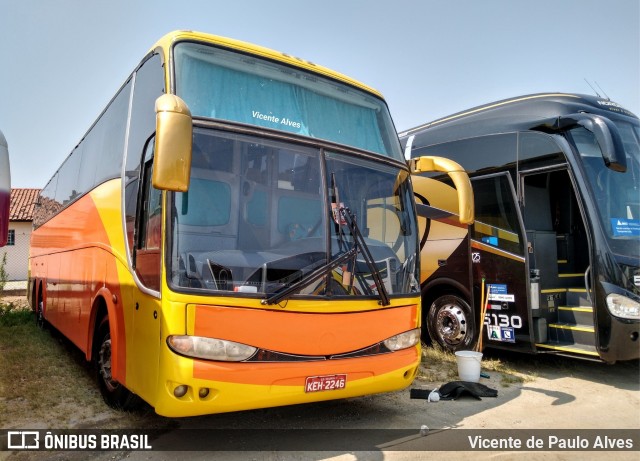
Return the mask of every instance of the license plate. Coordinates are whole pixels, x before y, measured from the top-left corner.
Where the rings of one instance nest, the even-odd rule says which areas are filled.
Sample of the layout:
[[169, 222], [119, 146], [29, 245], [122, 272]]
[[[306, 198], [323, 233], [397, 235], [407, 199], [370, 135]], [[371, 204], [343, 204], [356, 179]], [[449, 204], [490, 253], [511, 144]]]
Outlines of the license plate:
[[335, 375], [331, 375], [307, 377], [306, 380], [305, 389], [305, 393], [314, 392], [336, 390], [344, 389], [346, 387], [347, 375], [345, 374], [339, 374]]

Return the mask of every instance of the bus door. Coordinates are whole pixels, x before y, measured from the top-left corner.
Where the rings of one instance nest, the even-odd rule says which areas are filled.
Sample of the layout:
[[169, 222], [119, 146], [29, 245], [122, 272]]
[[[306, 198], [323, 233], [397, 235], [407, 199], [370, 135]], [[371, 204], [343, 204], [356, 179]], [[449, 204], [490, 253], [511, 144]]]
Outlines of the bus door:
[[158, 357], [162, 323], [168, 321], [161, 316], [159, 293], [161, 289], [162, 203], [162, 193], [153, 187], [151, 178], [153, 173], [153, 142], [150, 142], [146, 150], [142, 170], [135, 227], [136, 227], [133, 253], [135, 273], [141, 290], [132, 290], [132, 294], [130, 314], [133, 318], [133, 334], [127, 339], [132, 341], [127, 346], [127, 360], [131, 362], [127, 368], [127, 386], [143, 398], [151, 399], [156, 391], [158, 368], [158, 361], [144, 359], [150, 357]]
[[530, 263], [531, 285], [539, 287], [539, 296], [532, 295], [531, 301], [537, 347], [580, 353], [595, 353], [595, 335], [592, 304], [588, 293], [586, 280], [589, 275], [589, 249], [587, 235], [571, 178], [567, 168], [557, 168], [520, 173], [523, 217], [527, 238], [527, 249]]
[[533, 347], [531, 315], [528, 306], [529, 294], [526, 244], [514, 186], [509, 172], [497, 174], [471, 178], [475, 199], [476, 220], [471, 229], [472, 265], [475, 305], [481, 306], [478, 318], [482, 318], [484, 312], [483, 346], [531, 351]]

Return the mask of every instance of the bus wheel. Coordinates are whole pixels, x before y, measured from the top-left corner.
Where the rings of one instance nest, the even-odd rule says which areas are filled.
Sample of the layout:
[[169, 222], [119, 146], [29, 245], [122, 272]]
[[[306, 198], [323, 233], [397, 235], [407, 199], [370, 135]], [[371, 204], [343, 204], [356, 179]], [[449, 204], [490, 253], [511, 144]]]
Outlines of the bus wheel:
[[470, 306], [461, 298], [452, 294], [448, 294], [436, 298], [430, 306], [428, 312], [426, 322], [429, 335], [432, 341], [436, 342], [444, 349], [451, 351], [470, 349], [473, 343], [475, 335], [475, 331], [473, 317]]
[[140, 402], [138, 397], [112, 378], [112, 368], [111, 341], [108, 318], [105, 317], [99, 327], [95, 338], [93, 358], [96, 372], [97, 382], [104, 401], [112, 408], [123, 410], [134, 410]]
[[35, 321], [38, 328], [43, 330], [46, 329], [46, 320], [44, 319], [43, 310], [44, 307], [41, 299], [38, 299], [36, 306], [35, 315]]

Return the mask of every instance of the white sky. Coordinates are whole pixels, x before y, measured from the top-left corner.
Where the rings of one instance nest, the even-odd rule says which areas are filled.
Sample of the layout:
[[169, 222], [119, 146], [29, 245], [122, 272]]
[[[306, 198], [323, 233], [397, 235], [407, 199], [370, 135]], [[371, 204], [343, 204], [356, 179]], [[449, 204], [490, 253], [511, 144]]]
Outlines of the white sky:
[[597, 83], [610, 98], [640, 116], [640, 0], [297, 0], [0, 0], [0, 128], [9, 143], [13, 187], [43, 187], [153, 43], [164, 34], [175, 29], [197, 30], [251, 42], [304, 58], [351, 76], [381, 91], [387, 100], [398, 131], [477, 105], [522, 94], [556, 91], [594, 94], [584, 79]]

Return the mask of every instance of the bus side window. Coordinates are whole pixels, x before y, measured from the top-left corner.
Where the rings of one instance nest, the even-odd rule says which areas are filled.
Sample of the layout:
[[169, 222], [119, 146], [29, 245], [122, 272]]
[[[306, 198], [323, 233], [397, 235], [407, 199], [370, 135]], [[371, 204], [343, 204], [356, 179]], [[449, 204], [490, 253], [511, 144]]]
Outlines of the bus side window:
[[161, 57], [157, 54], [152, 56], [135, 72], [135, 84], [133, 90], [125, 167], [125, 174], [123, 178], [125, 182], [125, 222], [128, 247], [133, 264], [133, 254], [138, 241], [134, 242], [134, 235], [137, 216], [142, 211], [138, 209], [139, 199], [139, 179], [141, 175], [142, 157], [145, 152], [145, 146], [153, 135], [156, 127], [155, 100], [165, 92], [164, 83], [164, 76]]
[[515, 192], [509, 174], [506, 173], [489, 177], [472, 179], [474, 194], [475, 215], [476, 219], [472, 228], [475, 239], [518, 255], [524, 255], [524, 241], [518, 219]]
[[140, 206], [142, 212], [139, 218], [137, 241], [135, 253], [135, 266], [136, 272], [142, 283], [149, 288], [156, 291], [160, 291], [160, 275], [162, 212], [162, 193], [151, 185], [153, 162], [151, 158], [144, 166]]

